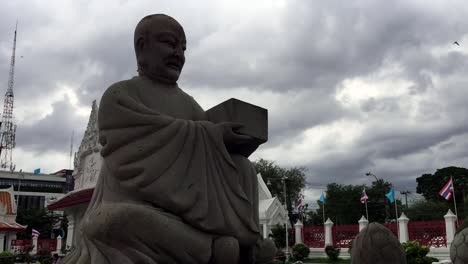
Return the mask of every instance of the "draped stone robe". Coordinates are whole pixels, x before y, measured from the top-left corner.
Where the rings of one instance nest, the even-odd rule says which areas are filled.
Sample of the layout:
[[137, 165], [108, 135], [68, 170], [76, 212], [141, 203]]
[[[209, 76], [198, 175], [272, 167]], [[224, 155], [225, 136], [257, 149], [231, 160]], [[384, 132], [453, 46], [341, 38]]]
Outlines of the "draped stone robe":
[[237, 239], [242, 247], [252, 247], [259, 238], [257, 181], [254, 168], [247, 158], [227, 152], [220, 129], [213, 123], [205, 120], [205, 113], [193, 98], [177, 87], [163, 87], [144, 77], [135, 77], [110, 86], [102, 97], [99, 110], [99, 135], [102, 146], [103, 166], [97, 186], [76, 240], [76, 248], [66, 259], [66, 263], [123, 263], [206, 263], [211, 259], [213, 238], [224, 236], [231, 236]]

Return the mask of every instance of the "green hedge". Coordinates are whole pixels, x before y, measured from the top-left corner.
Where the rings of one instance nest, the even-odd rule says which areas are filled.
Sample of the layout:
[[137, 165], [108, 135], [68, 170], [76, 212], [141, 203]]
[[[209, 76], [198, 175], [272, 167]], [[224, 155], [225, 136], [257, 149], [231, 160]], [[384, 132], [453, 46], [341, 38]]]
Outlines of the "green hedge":
[[309, 247], [308, 247], [303, 244], [296, 244], [292, 249], [292, 253], [294, 260], [299, 261], [301, 261], [305, 259], [309, 256], [310, 251]]
[[407, 264], [430, 264], [433, 262], [437, 262], [438, 260], [434, 258], [425, 256], [429, 253], [430, 249], [424, 246], [422, 246], [416, 241], [410, 241], [402, 243], [402, 245], [405, 251], [407, 262]]
[[0, 253], [0, 264], [14, 264], [15, 262], [15, 258], [13, 253], [6, 251]]

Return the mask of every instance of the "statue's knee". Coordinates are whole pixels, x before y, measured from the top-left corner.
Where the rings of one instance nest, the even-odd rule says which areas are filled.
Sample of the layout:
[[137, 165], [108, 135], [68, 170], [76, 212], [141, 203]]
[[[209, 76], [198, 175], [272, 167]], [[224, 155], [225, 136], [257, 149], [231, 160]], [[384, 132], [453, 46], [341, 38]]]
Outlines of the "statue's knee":
[[220, 263], [239, 263], [239, 252], [240, 252], [238, 240], [233, 237], [225, 236], [217, 238], [213, 242], [212, 255], [211, 264]]

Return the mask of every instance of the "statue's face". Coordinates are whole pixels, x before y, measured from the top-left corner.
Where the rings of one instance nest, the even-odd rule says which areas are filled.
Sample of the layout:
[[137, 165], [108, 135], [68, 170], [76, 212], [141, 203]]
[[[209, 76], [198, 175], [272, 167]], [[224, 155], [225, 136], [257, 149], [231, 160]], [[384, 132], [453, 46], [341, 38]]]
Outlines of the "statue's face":
[[152, 79], [169, 83], [174, 83], [178, 80], [185, 62], [185, 58], [184, 54], [186, 47], [186, 39], [183, 29], [177, 23], [164, 23], [162, 24], [158, 24], [153, 27], [147, 37], [140, 45], [140, 51], [145, 63], [144, 74]]

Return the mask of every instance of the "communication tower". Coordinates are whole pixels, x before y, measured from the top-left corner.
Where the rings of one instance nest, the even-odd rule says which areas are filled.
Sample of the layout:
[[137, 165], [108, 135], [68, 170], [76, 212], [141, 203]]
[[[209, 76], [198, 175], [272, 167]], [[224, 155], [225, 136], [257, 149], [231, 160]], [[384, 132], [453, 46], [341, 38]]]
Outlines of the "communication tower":
[[16, 126], [13, 122], [14, 95], [13, 91], [14, 81], [14, 74], [15, 58], [16, 46], [17, 28], [16, 24], [14, 35], [13, 46], [12, 52], [7, 90], [5, 94], [4, 100], [4, 104], [3, 113], [0, 125], [0, 133], [1, 137], [0, 144], [0, 169], [13, 171], [15, 170], [15, 166], [12, 159], [12, 151], [15, 146], [15, 140]]

